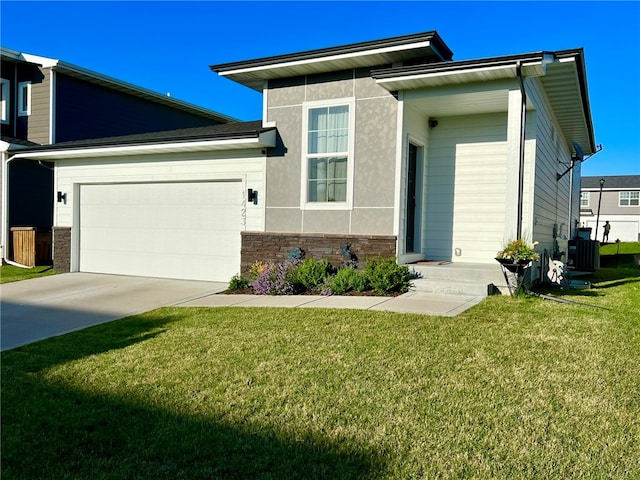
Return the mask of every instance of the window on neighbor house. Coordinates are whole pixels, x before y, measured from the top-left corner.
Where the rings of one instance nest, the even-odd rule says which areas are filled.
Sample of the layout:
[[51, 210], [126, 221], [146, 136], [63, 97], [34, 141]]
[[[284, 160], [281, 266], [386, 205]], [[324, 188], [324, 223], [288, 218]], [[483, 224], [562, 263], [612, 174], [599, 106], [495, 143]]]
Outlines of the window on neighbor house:
[[303, 180], [304, 184], [302, 188], [303, 208], [349, 208], [350, 182], [352, 168], [353, 114], [354, 101], [350, 100], [341, 100], [331, 104], [312, 102], [305, 105], [307, 124], [306, 134], [303, 143], [304, 151]]
[[18, 116], [26, 116], [31, 114], [31, 82], [21, 82], [18, 86]]
[[10, 113], [10, 99], [9, 95], [10, 91], [10, 84], [9, 80], [4, 79], [0, 79], [0, 123], [9, 123]]
[[580, 201], [580, 206], [583, 207], [589, 207], [589, 192], [581, 192]]
[[640, 206], [640, 191], [623, 191], [619, 193], [619, 206]]

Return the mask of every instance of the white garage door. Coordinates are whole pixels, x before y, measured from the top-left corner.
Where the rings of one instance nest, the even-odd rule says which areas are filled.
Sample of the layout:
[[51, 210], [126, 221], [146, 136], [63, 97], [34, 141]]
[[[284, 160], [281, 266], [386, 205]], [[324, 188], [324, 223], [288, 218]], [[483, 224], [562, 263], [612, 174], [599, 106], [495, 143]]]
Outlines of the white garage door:
[[[611, 228], [608, 242], [615, 242], [616, 239], [620, 239], [621, 241], [632, 242], [638, 241], [640, 229], [640, 222], [636, 221], [620, 220], [611, 220], [610, 222]], [[605, 221], [601, 219], [598, 225], [598, 240], [602, 241], [604, 231], [603, 228]], [[595, 229], [596, 225], [595, 220], [593, 221], [588, 221], [586, 226]]]
[[242, 202], [242, 183], [228, 181], [222, 182], [166, 183], [80, 185], [80, 248], [79, 271], [101, 273], [215, 281], [227, 281], [240, 270], [240, 257]]

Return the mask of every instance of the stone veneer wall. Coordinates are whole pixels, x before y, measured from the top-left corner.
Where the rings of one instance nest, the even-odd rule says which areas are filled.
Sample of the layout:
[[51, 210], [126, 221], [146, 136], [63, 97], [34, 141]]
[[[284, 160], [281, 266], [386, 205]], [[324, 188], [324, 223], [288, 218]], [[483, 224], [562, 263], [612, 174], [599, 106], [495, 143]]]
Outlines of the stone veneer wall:
[[359, 266], [363, 266], [367, 258], [379, 256], [396, 257], [396, 236], [390, 235], [325, 234], [319, 233], [248, 232], [242, 232], [241, 263], [241, 270], [243, 274], [247, 274], [254, 261], [283, 261], [287, 259], [287, 254], [297, 247], [303, 250], [306, 258], [327, 259], [333, 266], [339, 266], [344, 259], [341, 252], [341, 244], [350, 244], [350, 251], [357, 256]]
[[55, 271], [59, 273], [66, 273], [70, 272], [71, 250], [71, 227], [53, 227], [53, 266]]

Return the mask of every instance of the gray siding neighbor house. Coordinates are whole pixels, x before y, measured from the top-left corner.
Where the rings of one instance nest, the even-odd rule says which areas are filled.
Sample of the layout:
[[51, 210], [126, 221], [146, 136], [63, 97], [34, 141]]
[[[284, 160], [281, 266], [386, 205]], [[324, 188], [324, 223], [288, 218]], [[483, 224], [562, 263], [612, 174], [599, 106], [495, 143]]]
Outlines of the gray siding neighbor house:
[[[68, 201], [56, 204], [55, 227], [68, 233], [54, 249], [68, 252], [65, 262], [67, 270], [166, 276], [226, 281], [235, 272], [246, 271], [255, 260], [282, 259], [295, 247], [303, 248], [308, 256], [338, 258], [346, 245], [360, 260], [379, 254], [396, 256], [401, 264], [429, 260], [490, 265], [505, 242], [521, 236], [539, 242], [538, 250], [567, 261], [568, 241], [578, 233], [581, 156], [596, 152], [583, 50], [577, 49], [456, 61], [437, 31], [211, 66], [215, 73], [263, 93], [263, 119], [257, 124], [242, 124], [220, 136], [177, 139], [169, 133], [152, 145], [124, 139], [102, 145], [72, 144], [15, 151], [15, 158], [56, 162], [56, 190], [66, 192]], [[124, 259], [146, 258], [134, 267]], [[149, 219], [156, 229], [138, 227]], [[198, 265], [188, 259], [197, 251]]]
[[229, 123], [233, 118], [144, 89], [62, 61], [0, 48], [1, 65], [0, 74], [1, 97], [0, 114], [2, 165], [2, 241], [2, 259], [12, 259], [10, 228], [28, 226], [35, 227], [41, 232], [50, 232], [53, 224], [54, 182], [53, 163], [15, 159], [9, 160], [9, 150], [19, 150], [28, 146], [49, 145], [67, 141]]
[[[591, 229], [591, 238], [595, 240], [597, 235], [597, 240], [603, 241], [603, 225], [608, 221], [611, 226], [608, 242], [615, 242], [617, 238], [621, 241], [640, 241], [640, 175], [623, 175], [625, 176], [582, 177], [582, 184], [580, 202], [580, 221], [582, 227]], [[600, 179], [605, 181], [600, 192]], [[598, 207], [600, 215], [598, 219]]]

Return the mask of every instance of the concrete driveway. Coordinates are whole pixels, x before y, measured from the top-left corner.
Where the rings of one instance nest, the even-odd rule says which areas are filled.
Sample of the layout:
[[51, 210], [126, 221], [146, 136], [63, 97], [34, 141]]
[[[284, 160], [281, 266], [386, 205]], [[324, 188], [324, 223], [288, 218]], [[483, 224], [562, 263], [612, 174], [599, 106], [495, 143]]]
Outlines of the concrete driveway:
[[103, 323], [163, 306], [176, 305], [223, 291], [227, 288], [227, 283], [178, 280], [81, 273], [68, 273], [10, 283], [0, 285], [0, 350], [7, 350], [39, 340]]

